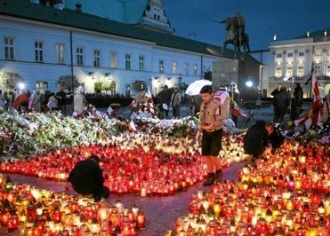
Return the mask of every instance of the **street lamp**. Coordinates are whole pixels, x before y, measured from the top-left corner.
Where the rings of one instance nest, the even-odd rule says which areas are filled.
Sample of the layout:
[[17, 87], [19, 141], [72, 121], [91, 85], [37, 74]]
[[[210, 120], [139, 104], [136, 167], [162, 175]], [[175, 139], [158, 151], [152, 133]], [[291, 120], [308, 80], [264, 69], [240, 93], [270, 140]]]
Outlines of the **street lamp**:
[[25, 88], [25, 84], [21, 82], [18, 83], [18, 87], [21, 91], [22, 90]]
[[245, 83], [248, 88], [249, 91], [248, 92], [249, 108], [249, 117], [251, 114], [251, 89], [253, 85], [253, 82], [249, 80], [247, 81], [245, 82], [247, 83]]

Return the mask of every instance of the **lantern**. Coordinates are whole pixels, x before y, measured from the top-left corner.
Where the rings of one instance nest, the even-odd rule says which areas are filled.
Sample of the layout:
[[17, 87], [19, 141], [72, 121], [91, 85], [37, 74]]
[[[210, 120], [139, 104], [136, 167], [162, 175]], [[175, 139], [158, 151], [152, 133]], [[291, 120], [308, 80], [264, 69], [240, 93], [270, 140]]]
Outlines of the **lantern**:
[[138, 215], [137, 216], [137, 228], [140, 229], [145, 229], [146, 220], [145, 215], [142, 211], [139, 211]]
[[18, 224], [19, 220], [18, 221], [18, 216], [14, 210], [13, 212], [11, 212], [9, 216], [7, 225], [8, 229], [8, 232], [10, 232], [17, 229], [18, 228]]

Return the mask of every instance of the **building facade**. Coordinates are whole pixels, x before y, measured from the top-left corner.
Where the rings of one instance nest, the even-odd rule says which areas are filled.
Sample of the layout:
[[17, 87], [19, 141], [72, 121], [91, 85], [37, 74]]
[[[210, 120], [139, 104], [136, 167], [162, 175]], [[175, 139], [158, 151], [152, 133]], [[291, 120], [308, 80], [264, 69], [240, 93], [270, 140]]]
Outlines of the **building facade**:
[[[164, 7], [161, 0], [137, 1], [144, 4], [139, 22], [131, 20], [130, 24], [115, 21], [99, 16], [84, 13], [84, 6], [75, 4], [74, 9], [66, 8], [64, 1], [46, 1], [0, 0], [1, 5], [0, 12], [0, 90], [17, 89], [18, 82], [24, 82], [27, 89], [44, 91], [49, 90], [55, 92], [64, 87], [83, 87], [86, 93], [95, 93], [95, 84], [100, 83], [106, 84], [115, 83], [115, 93], [126, 94], [130, 89], [130, 84], [135, 81], [143, 81], [156, 94], [166, 85], [170, 87], [179, 86], [190, 83], [203, 77], [205, 71], [212, 70], [213, 63], [226, 62], [234, 60], [234, 53], [230, 50], [223, 51], [220, 47], [176, 36], [165, 14]], [[68, 5], [73, 1], [67, 1]], [[247, 59], [253, 58], [247, 55]]]
[[264, 75], [267, 79], [268, 83], [267, 88], [267, 95], [269, 96], [272, 90], [276, 88], [277, 84], [281, 84], [293, 91], [295, 83], [299, 83], [303, 88], [304, 94], [304, 98], [312, 98], [313, 96], [311, 82], [306, 83], [310, 77], [312, 69], [315, 70], [320, 88], [321, 92], [325, 95], [329, 94], [330, 84], [330, 38], [327, 33], [329, 29], [312, 32], [308, 32], [304, 35], [293, 39], [279, 41], [275, 40], [269, 45], [271, 59], [271, 63], [266, 66], [266, 70]]

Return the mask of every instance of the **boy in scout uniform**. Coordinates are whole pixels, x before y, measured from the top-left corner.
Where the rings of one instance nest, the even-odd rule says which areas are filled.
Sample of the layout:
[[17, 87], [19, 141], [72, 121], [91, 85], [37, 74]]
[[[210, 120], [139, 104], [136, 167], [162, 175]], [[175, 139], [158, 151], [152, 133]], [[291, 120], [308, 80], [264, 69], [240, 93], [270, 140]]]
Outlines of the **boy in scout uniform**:
[[223, 119], [221, 115], [221, 103], [213, 97], [212, 85], [206, 85], [200, 90], [200, 95], [203, 101], [202, 102], [200, 110], [200, 125], [197, 132], [195, 136], [196, 140], [202, 139], [202, 154], [205, 158], [205, 161], [207, 166], [208, 176], [206, 180], [203, 184], [205, 186], [211, 185], [220, 178], [222, 173], [220, 160], [218, 156], [220, 151], [222, 147], [223, 123]]

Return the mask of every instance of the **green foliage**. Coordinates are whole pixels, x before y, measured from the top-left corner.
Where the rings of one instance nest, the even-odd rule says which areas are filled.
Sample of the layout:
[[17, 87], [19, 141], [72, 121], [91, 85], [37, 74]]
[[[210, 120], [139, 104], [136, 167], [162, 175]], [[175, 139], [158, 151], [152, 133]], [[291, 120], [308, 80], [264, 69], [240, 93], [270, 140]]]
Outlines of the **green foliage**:
[[110, 81], [109, 80], [105, 81], [95, 82], [94, 86], [94, 90], [95, 92], [99, 92], [106, 91], [106, 92], [111, 91], [116, 91], [116, 82], [112, 80]]
[[96, 82], [94, 85], [94, 91], [100, 93], [103, 89], [103, 83], [101, 82]]
[[113, 81], [107, 81], [103, 83], [103, 89], [106, 91], [115, 91], [116, 89], [116, 82], [112, 80]]

